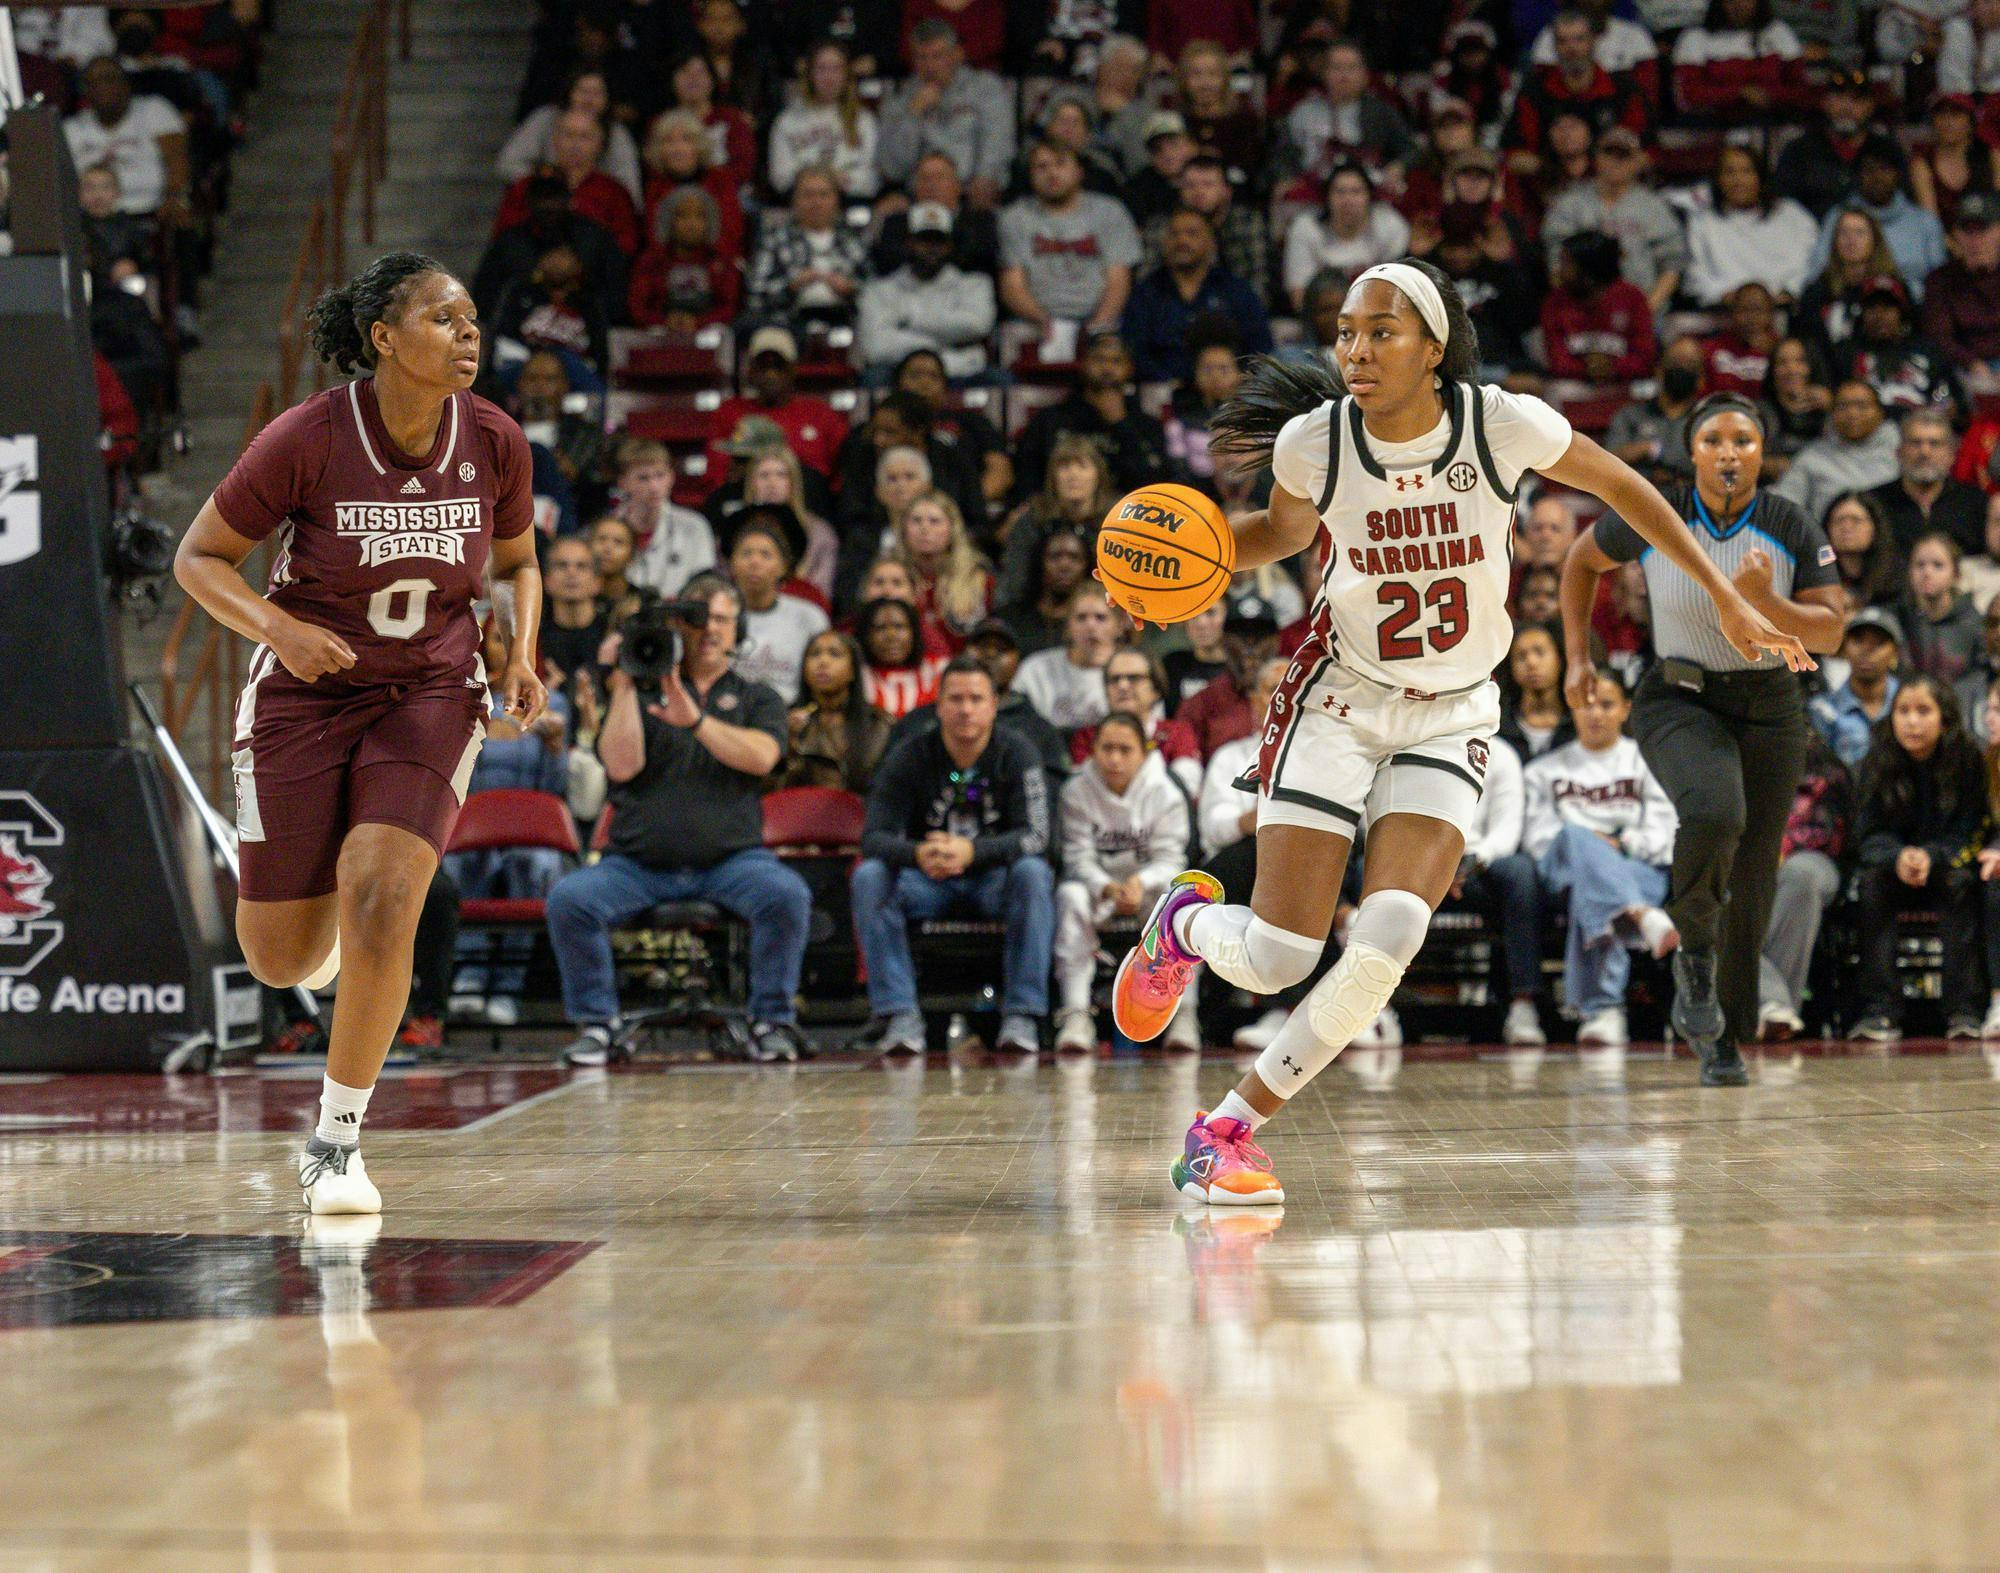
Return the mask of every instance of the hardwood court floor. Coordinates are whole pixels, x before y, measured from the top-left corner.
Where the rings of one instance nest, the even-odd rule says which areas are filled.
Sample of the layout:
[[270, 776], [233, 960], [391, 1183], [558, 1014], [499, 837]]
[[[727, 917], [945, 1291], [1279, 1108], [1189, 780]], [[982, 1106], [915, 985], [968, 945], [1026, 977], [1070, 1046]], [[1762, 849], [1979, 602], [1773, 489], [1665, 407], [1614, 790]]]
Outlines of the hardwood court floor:
[[1634, 1052], [1619, 1080], [1565, 1058], [1411, 1063], [1381, 1092], [1337, 1066], [1302, 1094], [1268, 1143], [1291, 1198], [1282, 1215], [1202, 1214], [1170, 1193], [1164, 1171], [1196, 1097], [1228, 1084], [1225, 1062], [854, 1067], [415, 1078], [377, 1097], [385, 1127], [406, 1104], [432, 1129], [370, 1129], [368, 1156], [390, 1204], [381, 1235], [301, 1233], [287, 1166], [306, 1101], [285, 1078], [0, 1084], [0, 1569], [1015, 1568], [1394, 1569], [1992, 1567], [2000, 1560], [2000, 1083], [1979, 1052], [1779, 1063], [1741, 1092], [1698, 1091], [1688, 1065]]

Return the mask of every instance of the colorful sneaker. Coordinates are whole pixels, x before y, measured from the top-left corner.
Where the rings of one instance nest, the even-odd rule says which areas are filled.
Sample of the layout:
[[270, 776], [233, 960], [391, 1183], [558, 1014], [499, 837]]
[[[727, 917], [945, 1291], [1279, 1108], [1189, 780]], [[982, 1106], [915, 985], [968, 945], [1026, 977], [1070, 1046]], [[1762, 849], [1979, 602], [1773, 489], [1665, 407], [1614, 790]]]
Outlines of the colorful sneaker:
[[1250, 1127], [1243, 1121], [1221, 1116], [1211, 1121], [1205, 1112], [1199, 1113], [1187, 1132], [1183, 1156], [1172, 1165], [1171, 1181], [1183, 1195], [1215, 1205], [1283, 1204], [1284, 1192], [1271, 1169], [1269, 1158], [1251, 1138]]
[[1183, 951], [1173, 936], [1172, 920], [1177, 912], [1192, 905], [1221, 902], [1223, 889], [1213, 876], [1197, 869], [1177, 874], [1160, 897], [1142, 929], [1136, 946], [1124, 957], [1114, 981], [1112, 1004], [1114, 1021], [1121, 1033], [1134, 1043], [1146, 1043], [1159, 1036], [1171, 1022], [1199, 958]]

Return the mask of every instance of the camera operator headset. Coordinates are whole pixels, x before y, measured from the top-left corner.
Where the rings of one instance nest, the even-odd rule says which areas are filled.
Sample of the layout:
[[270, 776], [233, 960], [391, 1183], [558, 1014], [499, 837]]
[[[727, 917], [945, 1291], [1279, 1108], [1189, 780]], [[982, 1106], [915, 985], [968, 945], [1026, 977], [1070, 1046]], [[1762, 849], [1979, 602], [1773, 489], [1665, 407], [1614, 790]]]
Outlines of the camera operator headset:
[[[1667, 911], [1678, 928], [1673, 1026], [1701, 1055], [1704, 1085], [1742, 1085], [1747, 1078], [1736, 1045], [1757, 1032], [1757, 972], [1774, 892], [1782, 837], [1804, 761], [1806, 729], [1801, 681], [1772, 655], [1746, 662], [1723, 635], [1707, 593], [1614, 514], [1608, 513], [1573, 543], [1565, 563], [1561, 592], [1570, 704], [1576, 707], [1595, 685], [1589, 621], [1602, 575], [1632, 560], [1641, 563], [1650, 602], [1655, 663], [1639, 684], [1631, 724], [1648, 765], [1672, 799], [1679, 818]], [[1782, 497], [1759, 494], [1766, 414], [1747, 397], [1721, 392], [1698, 401], [1683, 425], [1696, 479], [1663, 489], [1701, 548], [1771, 622], [1818, 654], [1838, 650], [1847, 618], [1832, 550], [1820, 525]]]
[[[776, 766], [781, 751], [765, 732], [730, 724], [717, 713], [732, 708], [730, 694], [715, 694], [716, 679], [729, 670], [747, 631], [747, 614], [737, 588], [722, 575], [705, 571], [692, 577], [677, 598], [644, 609], [607, 639], [599, 661], [606, 669], [607, 709], [597, 743], [610, 780], [617, 785], [634, 778], [645, 765], [645, 740], [639, 716], [642, 701], [647, 714], [682, 729], [726, 767], [762, 777]], [[734, 616], [717, 616], [714, 605], [717, 594], [729, 597]], [[659, 697], [641, 700], [642, 685]]]

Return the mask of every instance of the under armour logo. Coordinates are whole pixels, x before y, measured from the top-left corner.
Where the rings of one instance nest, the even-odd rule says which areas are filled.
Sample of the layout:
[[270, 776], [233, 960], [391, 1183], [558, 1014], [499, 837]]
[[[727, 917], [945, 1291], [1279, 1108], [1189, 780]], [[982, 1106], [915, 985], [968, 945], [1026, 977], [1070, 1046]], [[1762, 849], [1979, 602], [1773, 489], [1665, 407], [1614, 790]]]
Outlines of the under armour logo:
[[1340, 700], [1336, 696], [1328, 695], [1322, 699], [1322, 708], [1344, 718], [1349, 715], [1351, 707], [1348, 703]]
[[1426, 483], [1425, 477], [1419, 473], [1400, 474], [1393, 478], [1396, 489], [1399, 493], [1411, 489], [1422, 489]]
[[1295, 1078], [1304, 1075], [1303, 1067], [1298, 1064], [1288, 1055], [1281, 1059], [1281, 1064], [1290, 1068]]

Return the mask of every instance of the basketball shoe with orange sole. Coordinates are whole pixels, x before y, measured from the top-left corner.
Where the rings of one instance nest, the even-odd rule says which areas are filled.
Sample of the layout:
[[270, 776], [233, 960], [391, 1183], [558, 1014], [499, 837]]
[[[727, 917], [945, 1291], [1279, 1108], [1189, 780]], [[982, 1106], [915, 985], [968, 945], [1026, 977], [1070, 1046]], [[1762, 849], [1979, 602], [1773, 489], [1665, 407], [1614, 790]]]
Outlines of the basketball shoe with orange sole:
[[1112, 1002], [1114, 1020], [1120, 1032], [1134, 1043], [1150, 1042], [1169, 1026], [1200, 958], [1183, 950], [1174, 935], [1174, 916], [1191, 906], [1222, 901], [1223, 889], [1213, 876], [1201, 870], [1187, 870], [1175, 876], [1155, 904], [1133, 948], [1122, 961], [1114, 982]]
[[1183, 1155], [1171, 1166], [1171, 1182], [1184, 1196], [1213, 1205], [1264, 1205], [1284, 1203], [1284, 1192], [1267, 1155], [1253, 1139], [1249, 1124], [1237, 1119], [1198, 1113], [1186, 1134]]

